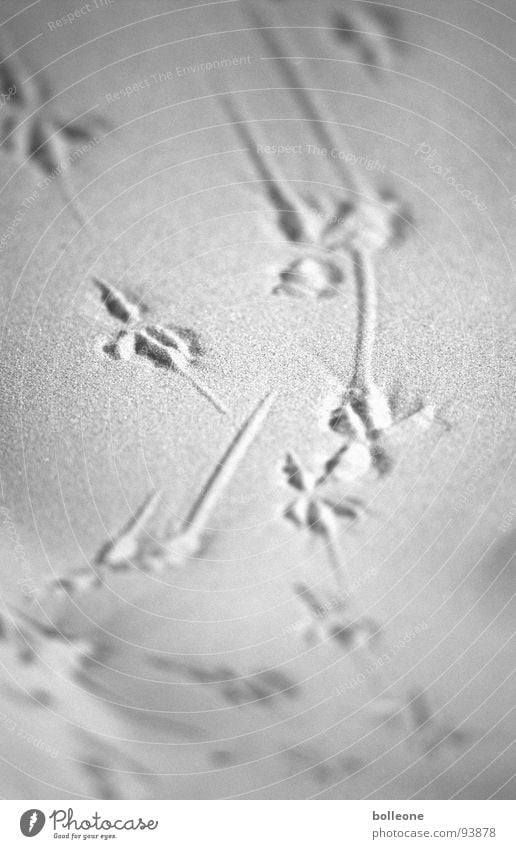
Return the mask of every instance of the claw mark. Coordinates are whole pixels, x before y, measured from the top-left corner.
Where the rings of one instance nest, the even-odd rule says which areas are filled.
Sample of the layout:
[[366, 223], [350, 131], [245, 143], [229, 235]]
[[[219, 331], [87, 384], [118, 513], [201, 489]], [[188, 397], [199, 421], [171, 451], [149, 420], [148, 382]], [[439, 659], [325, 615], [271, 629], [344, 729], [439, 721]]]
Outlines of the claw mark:
[[102, 547], [96, 556], [91, 566], [78, 569], [69, 576], [51, 582], [47, 591], [51, 592], [56, 590], [67, 595], [75, 595], [101, 586], [103, 582], [102, 571], [124, 571], [134, 566], [145, 546], [144, 537], [145, 526], [154, 513], [160, 498], [160, 494], [156, 492], [147, 497], [147, 498], [116, 537]]
[[147, 497], [147, 498], [115, 539], [103, 547], [97, 555], [96, 562], [99, 567], [105, 567], [109, 569], [122, 569], [127, 568], [127, 562], [136, 559], [142, 547], [142, 534], [147, 523], [154, 514], [161, 495], [156, 492]]
[[287, 483], [292, 488], [296, 489], [299, 493], [295, 500], [288, 503], [283, 512], [284, 517], [292, 522], [298, 527], [303, 527], [314, 533], [322, 536], [325, 540], [332, 568], [340, 584], [343, 579], [343, 564], [339, 549], [337, 519], [347, 519], [350, 524], [359, 518], [363, 510], [363, 505], [360, 499], [348, 496], [339, 500], [325, 493], [324, 489], [339, 461], [337, 454], [327, 461], [321, 474], [317, 476], [303, 468], [292, 453], [288, 453], [283, 468]]
[[277, 396], [277, 392], [269, 392], [244, 423], [224, 453], [188, 514], [183, 524], [183, 529], [177, 533], [169, 533], [162, 547], [162, 551], [154, 553], [149, 562], [149, 567], [160, 570], [169, 565], [183, 566], [187, 560], [201, 550], [207, 522], [210, 516], [235, 473], [240, 463], [263, 426]]
[[166, 533], [164, 540], [159, 542], [145, 533], [145, 526], [154, 514], [161, 494], [157, 492], [149, 496], [116, 538], [103, 546], [91, 566], [79, 569], [67, 577], [52, 581], [44, 592], [59, 592], [71, 595], [97, 588], [103, 584], [102, 573], [128, 571], [136, 566], [138, 571], [159, 572], [170, 566], [184, 566], [188, 559], [198, 553], [201, 547], [207, 521], [251, 444], [260, 431], [276, 397], [276, 393], [270, 393], [257, 406], [238, 432], [205, 485], [185, 520], [183, 530], [175, 534]]
[[132, 322], [137, 322], [141, 320], [143, 313], [147, 312], [147, 307], [143, 304], [134, 302], [130, 300], [119, 290], [112, 285], [107, 284], [97, 278], [93, 278], [93, 282], [100, 290], [103, 302], [109, 314], [125, 324]]
[[269, 163], [258, 152], [255, 141], [251, 135], [246, 121], [240, 119], [233, 109], [231, 102], [228, 98], [223, 98], [222, 104], [235, 129], [248, 147], [248, 151], [255, 167], [264, 185], [270, 201], [276, 212], [278, 219], [278, 226], [288, 240], [294, 242], [301, 242], [305, 240], [306, 226], [304, 219], [311, 214], [310, 210], [281, 174], [274, 163]]
[[115, 287], [94, 277], [94, 284], [99, 288], [103, 302], [109, 314], [123, 324], [123, 329], [118, 332], [113, 340], [106, 343], [103, 347], [104, 353], [114, 360], [128, 360], [134, 355], [146, 358], [155, 366], [177, 371], [193, 385], [195, 389], [221, 413], [226, 415], [227, 411], [210, 390], [192, 371], [203, 351], [196, 333], [190, 329], [174, 325], [164, 327], [159, 324], [149, 324], [145, 322], [145, 316], [149, 311], [146, 305], [140, 301], [131, 300]]

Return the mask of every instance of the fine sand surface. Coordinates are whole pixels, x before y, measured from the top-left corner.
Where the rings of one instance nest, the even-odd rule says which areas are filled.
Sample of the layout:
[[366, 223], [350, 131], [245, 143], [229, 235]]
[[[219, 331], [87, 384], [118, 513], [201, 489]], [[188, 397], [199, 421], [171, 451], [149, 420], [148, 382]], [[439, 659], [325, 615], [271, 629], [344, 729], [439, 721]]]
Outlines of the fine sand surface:
[[511, 798], [514, 794], [514, 556], [516, 536], [514, 477], [514, 156], [514, 6], [507, 0], [402, 0], [398, 3], [237, 0], [210, 3], [116, 0], [85, 4], [4, 0], [1, 11], [0, 206], [2, 423], [0, 533], [1, 595], [0, 796], [7, 798], [378, 798]]

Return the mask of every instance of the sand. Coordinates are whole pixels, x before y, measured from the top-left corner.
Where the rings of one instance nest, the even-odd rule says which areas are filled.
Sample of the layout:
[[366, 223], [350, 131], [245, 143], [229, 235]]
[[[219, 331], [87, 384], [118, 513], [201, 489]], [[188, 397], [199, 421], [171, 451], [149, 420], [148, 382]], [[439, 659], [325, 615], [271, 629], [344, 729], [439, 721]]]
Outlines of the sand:
[[203, 6], [158, 2], [103, 3], [69, 20], [55, 0], [23, 8], [10, 0], [2, 5], [3, 90], [0, 213], [2, 390], [0, 543], [2, 554], [0, 788], [3, 798], [221, 798], [282, 799], [511, 798], [514, 793], [512, 743], [515, 504], [512, 479], [514, 230], [511, 73], [514, 27], [509, 3], [417, 2], [395, 6], [358, 2], [222, 2]]

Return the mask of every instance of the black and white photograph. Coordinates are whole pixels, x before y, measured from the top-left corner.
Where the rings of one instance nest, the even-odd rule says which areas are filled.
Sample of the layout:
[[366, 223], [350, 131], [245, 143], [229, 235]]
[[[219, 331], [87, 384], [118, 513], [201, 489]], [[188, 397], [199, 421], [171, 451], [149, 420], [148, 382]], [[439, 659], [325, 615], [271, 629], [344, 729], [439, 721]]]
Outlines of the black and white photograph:
[[[40, 840], [103, 828], [99, 818], [114, 819], [118, 799], [140, 824], [139, 842], [156, 846], [151, 824], [163, 809], [137, 805], [150, 800], [367, 802], [368, 829], [372, 813], [414, 811], [428, 801], [503, 803], [516, 797], [514, 640], [516, 525], [515, 448], [516, 2], [506, 0], [0, 0], [0, 799], [19, 800], [14, 825], [22, 842], [44, 827]], [[497, 825], [489, 813], [459, 827]], [[74, 804], [89, 822], [72, 826]]]

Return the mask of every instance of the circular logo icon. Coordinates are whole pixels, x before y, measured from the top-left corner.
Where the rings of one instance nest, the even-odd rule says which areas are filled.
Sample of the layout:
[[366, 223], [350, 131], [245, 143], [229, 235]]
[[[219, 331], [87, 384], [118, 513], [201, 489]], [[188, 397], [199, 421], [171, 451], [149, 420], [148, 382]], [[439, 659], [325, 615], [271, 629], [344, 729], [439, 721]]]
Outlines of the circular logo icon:
[[46, 819], [44, 813], [38, 809], [30, 809], [25, 811], [20, 818], [20, 829], [23, 835], [27, 837], [32, 837], [37, 835], [43, 828]]

